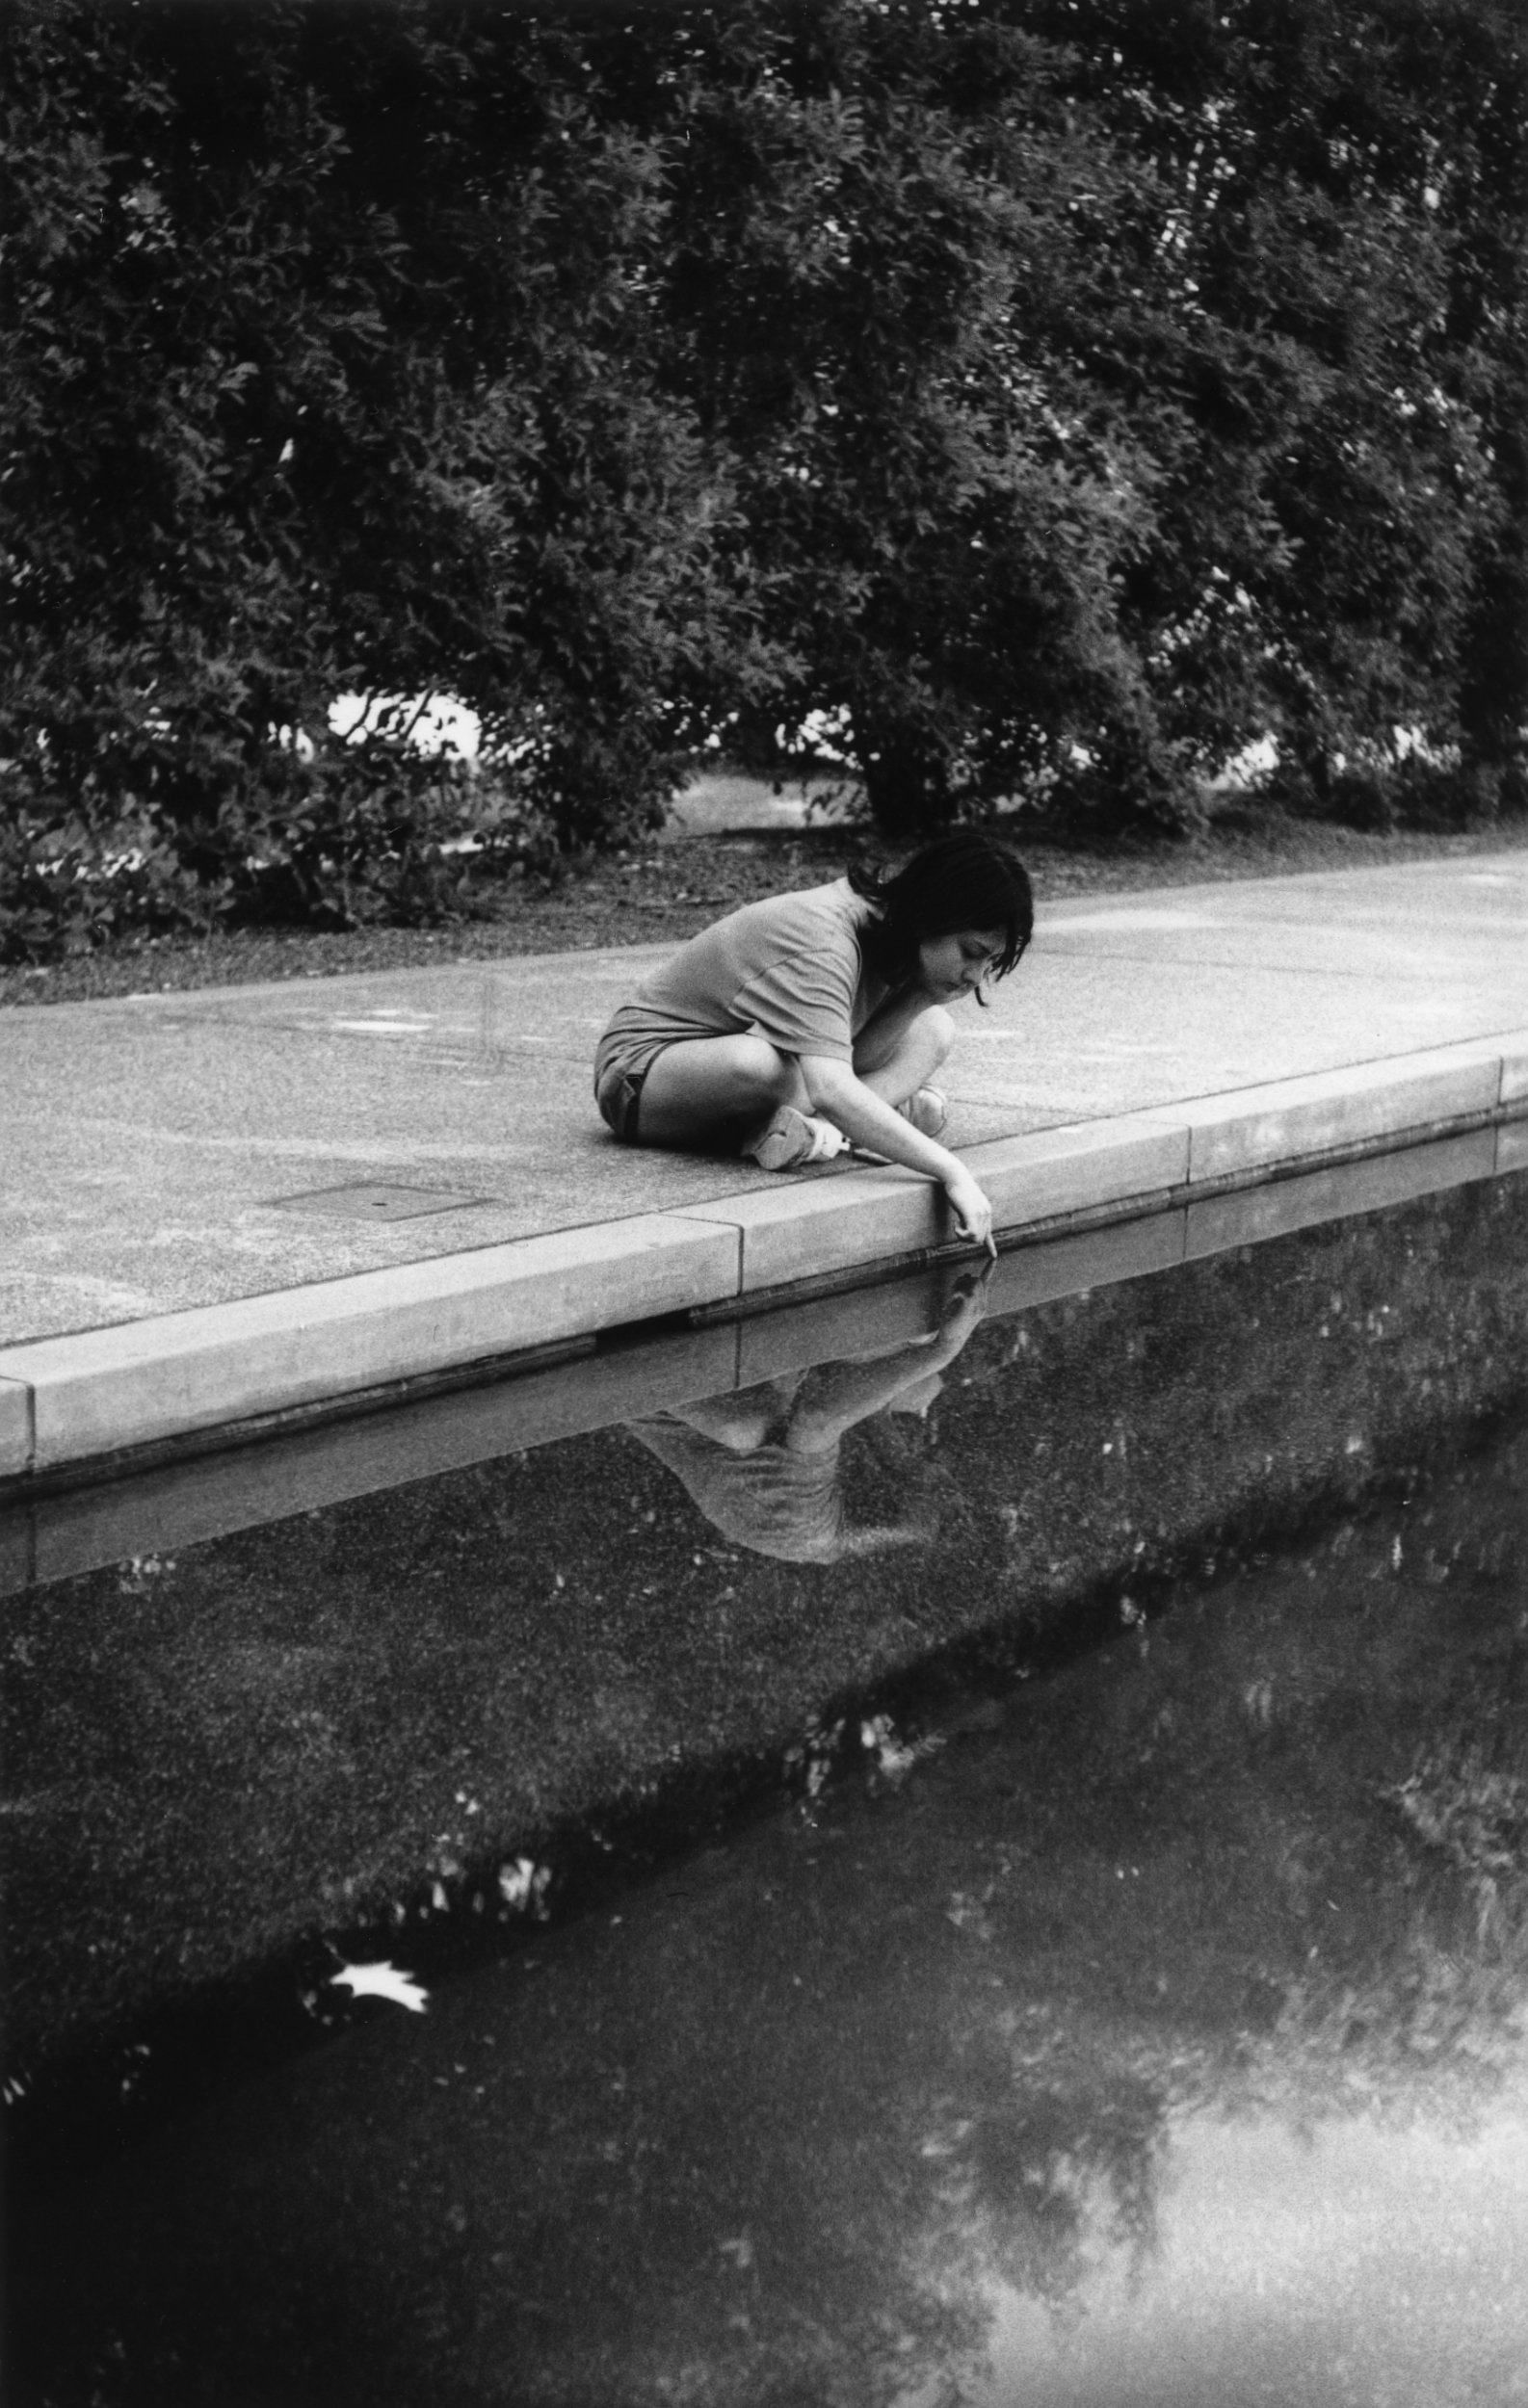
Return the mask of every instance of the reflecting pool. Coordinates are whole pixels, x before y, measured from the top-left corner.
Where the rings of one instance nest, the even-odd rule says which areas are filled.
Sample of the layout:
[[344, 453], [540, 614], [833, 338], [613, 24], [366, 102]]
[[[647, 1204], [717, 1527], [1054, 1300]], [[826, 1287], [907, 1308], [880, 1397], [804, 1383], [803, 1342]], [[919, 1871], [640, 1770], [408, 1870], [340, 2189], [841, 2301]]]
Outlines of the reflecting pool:
[[985, 1283], [946, 1275], [864, 1308], [859, 1347], [825, 1356], [758, 1328], [725, 1389], [625, 1393], [612, 1426], [17, 1591], [8, 1610], [15, 2123], [10, 2202], [15, 2398], [68, 2408], [328, 2408], [349, 2400], [526, 2408], [1030, 2408], [1033, 2403], [1383, 2408], [1528, 2400], [1528, 1450], [1522, 1183], [1503, 1182], [1005, 1313]]

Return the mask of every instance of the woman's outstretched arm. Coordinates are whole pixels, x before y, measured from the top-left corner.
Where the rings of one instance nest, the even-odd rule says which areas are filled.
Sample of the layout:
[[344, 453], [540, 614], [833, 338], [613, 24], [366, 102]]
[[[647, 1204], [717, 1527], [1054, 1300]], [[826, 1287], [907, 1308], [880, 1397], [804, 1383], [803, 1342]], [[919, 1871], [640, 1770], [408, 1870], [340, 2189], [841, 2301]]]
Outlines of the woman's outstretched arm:
[[946, 1297], [936, 1328], [870, 1356], [819, 1364], [810, 1369], [788, 1413], [783, 1442], [788, 1451], [802, 1453], [822, 1453], [836, 1445], [848, 1429], [893, 1403], [909, 1389], [935, 1378], [965, 1347], [986, 1311], [986, 1284], [992, 1271], [992, 1263], [984, 1259], [979, 1269], [963, 1271], [956, 1288]]
[[804, 1055], [799, 1058], [800, 1072], [813, 1110], [832, 1121], [851, 1141], [933, 1179], [944, 1189], [962, 1235], [995, 1254], [990, 1203], [968, 1169], [948, 1149], [922, 1134], [861, 1081], [848, 1062], [830, 1057]]

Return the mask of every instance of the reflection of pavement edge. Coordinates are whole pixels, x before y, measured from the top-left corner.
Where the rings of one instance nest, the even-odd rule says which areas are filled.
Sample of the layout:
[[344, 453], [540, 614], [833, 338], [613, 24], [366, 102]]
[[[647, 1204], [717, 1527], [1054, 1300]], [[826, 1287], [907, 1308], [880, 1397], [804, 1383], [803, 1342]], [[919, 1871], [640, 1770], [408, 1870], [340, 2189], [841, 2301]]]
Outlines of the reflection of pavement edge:
[[[785, 1182], [777, 1189], [534, 1238], [0, 1350], [0, 1477], [42, 1471], [677, 1312], [759, 1296], [790, 1283], [913, 1254], [951, 1236], [938, 1190], [911, 1174], [883, 1167]], [[1448, 1134], [1449, 1125], [1514, 1112], [1469, 1159], [1476, 1177], [1523, 1166], [1528, 1150], [1520, 1115], [1528, 1103], [1528, 1030], [968, 1148], [964, 1157], [991, 1198], [1000, 1230], [1192, 1199], [1195, 1187], [1231, 1180], [1247, 1185], [1340, 1150]]]

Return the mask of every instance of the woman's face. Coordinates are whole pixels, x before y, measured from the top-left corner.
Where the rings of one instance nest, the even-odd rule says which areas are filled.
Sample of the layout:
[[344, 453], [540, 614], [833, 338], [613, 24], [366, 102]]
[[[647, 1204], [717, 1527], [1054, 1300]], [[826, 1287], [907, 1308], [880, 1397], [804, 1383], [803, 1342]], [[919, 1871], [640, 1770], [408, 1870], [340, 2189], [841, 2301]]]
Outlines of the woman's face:
[[1007, 931], [1001, 928], [963, 929], [925, 940], [918, 947], [919, 983], [932, 999], [945, 1005], [976, 992], [1004, 951]]

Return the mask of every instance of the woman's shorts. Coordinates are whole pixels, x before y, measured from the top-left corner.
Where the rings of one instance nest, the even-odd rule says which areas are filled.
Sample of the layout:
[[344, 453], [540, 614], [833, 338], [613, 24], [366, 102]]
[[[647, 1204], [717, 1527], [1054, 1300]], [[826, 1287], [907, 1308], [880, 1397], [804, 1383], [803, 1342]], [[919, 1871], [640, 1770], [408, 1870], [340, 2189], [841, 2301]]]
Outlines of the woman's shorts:
[[642, 1088], [653, 1061], [675, 1039], [627, 1034], [619, 1028], [607, 1030], [596, 1051], [594, 1070], [594, 1095], [599, 1112], [616, 1138], [626, 1144], [638, 1143], [638, 1119]]

